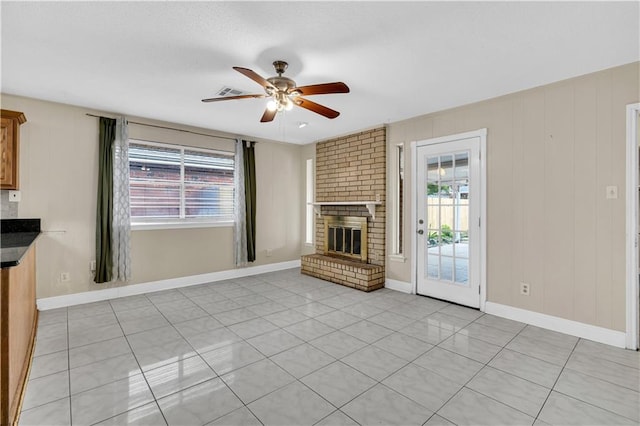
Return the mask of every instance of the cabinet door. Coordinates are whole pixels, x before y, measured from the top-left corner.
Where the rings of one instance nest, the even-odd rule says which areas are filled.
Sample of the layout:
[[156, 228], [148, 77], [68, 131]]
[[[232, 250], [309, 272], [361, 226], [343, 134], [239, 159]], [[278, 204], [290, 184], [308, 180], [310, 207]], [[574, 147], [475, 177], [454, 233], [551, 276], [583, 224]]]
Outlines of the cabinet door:
[[16, 142], [17, 134], [15, 134], [15, 120], [5, 118], [1, 118], [0, 131], [1, 138], [0, 151], [0, 185], [2, 189], [17, 189], [17, 149]]

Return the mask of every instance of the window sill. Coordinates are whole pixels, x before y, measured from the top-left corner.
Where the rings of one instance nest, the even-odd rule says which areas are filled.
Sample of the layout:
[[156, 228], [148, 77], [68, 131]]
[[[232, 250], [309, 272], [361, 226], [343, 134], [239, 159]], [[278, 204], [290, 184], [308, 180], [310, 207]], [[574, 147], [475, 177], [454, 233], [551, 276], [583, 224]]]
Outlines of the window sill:
[[403, 263], [406, 262], [406, 258], [401, 254], [393, 254], [388, 256], [391, 261]]
[[173, 229], [196, 228], [225, 227], [233, 227], [235, 222], [229, 221], [227, 222], [185, 222], [179, 223], [179, 222], [137, 223], [131, 223], [131, 231], [160, 230]]

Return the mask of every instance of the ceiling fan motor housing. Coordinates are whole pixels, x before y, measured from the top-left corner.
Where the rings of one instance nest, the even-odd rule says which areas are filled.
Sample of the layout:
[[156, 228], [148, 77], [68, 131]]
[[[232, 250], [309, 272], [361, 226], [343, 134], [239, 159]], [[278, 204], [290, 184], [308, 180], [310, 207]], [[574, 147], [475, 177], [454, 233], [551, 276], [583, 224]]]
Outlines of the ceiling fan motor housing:
[[277, 89], [278, 92], [288, 92], [296, 87], [296, 82], [291, 79], [286, 77], [280, 76], [276, 76], [267, 79], [268, 82]]

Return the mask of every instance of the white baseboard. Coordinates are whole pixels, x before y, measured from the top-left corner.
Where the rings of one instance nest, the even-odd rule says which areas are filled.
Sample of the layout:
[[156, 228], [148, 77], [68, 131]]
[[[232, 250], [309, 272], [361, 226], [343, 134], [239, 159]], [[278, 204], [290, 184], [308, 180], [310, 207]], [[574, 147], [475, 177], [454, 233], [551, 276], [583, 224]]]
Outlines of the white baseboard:
[[411, 294], [412, 292], [412, 287], [411, 283], [386, 278], [385, 281], [385, 288], [387, 288], [405, 293]]
[[485, 307], [486, 313], [532, 325], [550, 330], [567, 334], [605, 344], [622, 348], [625, 348], [626, 338], [626, 334], [623, 332], [587, 324], [553, 316], [500, 304], [487, 301]]
[[122, 297], [196, 285], [272, 272], [299, 267], [301, 263], [300, 259], [292, 261], [268, 264], [202, 274], [130, 285], [80, 293], [45, 298], [37, 299], [37, 309], [42, 310], [47, 310], [112, 299]]

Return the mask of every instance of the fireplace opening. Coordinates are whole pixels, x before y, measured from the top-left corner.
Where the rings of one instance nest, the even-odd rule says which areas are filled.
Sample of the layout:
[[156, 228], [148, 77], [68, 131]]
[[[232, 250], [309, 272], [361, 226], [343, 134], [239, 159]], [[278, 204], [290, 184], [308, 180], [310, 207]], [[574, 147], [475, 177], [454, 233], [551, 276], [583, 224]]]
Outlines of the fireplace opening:
[[324, 254], [350, 258], [366, 262], [367, 260], [367, 217], [325, 216], [324, 220], [325, 224], [325, 241]]

